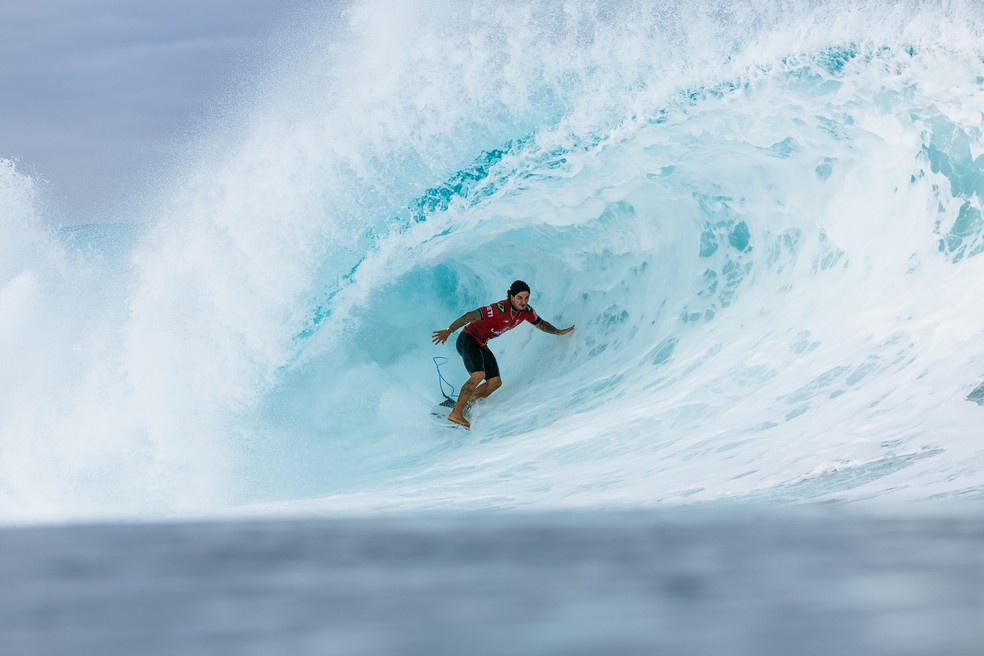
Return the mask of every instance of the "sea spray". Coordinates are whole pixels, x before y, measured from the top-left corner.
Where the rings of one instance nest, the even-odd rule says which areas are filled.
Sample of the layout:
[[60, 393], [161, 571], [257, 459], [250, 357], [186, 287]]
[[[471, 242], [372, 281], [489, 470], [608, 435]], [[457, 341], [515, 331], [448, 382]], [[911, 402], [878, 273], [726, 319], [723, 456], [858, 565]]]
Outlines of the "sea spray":
[[[110, 259], [40, 228], [33, 182], [10, 169], [3, 174], [4, 288], [3, 351], [15, 365], [0, 373], [10, 409], [0, 424], [0, 509], [6, 518], [214, 511], [238, 504], [278, 502], [330, 512], [374, 509], [640, 505], [718, 500], [893, 499], [973, 494], [984, 482], [974, 435], [980, 407], [964, 400], [980, 381], [981, 207], [981, 15], [977, 5], [843, 2], [688, 6], [669, 3], [364, 3], [307, 28], [296, 53], [282, 53], [230, 129], [219, 129], [146, 219], [148, 231], [115, 243]], [[473, 432], [455, 437], [433, 430], [426, 416], [438, 393], [430, 357], [455, 354], [430, 345], [429, 333], [469, 309], [500, 298], [516, 277], [529, 281], [540, 315], [579, 328], [564, 340], [520, 329], [493, 342], [506, 385], [474, 411]]]

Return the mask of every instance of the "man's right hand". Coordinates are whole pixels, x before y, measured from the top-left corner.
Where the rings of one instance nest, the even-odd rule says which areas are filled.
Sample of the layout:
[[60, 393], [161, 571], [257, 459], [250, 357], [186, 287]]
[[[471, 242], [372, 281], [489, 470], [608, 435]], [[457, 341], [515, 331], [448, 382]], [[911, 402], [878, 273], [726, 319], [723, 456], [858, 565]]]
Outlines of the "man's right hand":
[[451, 334], [449, 330], [445, 329], [441, 329], [433, 332], [432, 337], [432, 341], [435, 345], [444, 344]]

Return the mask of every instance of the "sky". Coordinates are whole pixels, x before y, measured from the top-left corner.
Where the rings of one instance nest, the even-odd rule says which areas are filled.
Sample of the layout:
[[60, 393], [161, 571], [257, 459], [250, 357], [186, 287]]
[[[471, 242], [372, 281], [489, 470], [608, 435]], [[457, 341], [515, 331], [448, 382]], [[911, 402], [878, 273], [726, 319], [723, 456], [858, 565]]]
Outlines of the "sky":
[[220, 109], [224, 98], [258, 71], [291, 20], [299, 20], [305, 7], [321, 4], [318, 0], [39, 0], [32, 2], [0, 1], [0, 158], [13, 159], [20, 171], [38, 179], [56, 223], [69, 224], [137, 220], [126, 212], [130, 201], [144, 192], [157, 176], [170, 175], [175, 157]]

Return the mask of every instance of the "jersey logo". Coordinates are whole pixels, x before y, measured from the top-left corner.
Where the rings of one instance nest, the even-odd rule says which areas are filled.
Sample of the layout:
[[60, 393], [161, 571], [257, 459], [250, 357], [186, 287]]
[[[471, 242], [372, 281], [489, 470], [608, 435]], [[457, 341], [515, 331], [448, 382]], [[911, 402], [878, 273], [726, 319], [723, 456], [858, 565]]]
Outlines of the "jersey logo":
[[505, 307], [503, 303], [497, 303], [496, 306], [497, 307], [500, 314], [504, 314], [506, 311]]

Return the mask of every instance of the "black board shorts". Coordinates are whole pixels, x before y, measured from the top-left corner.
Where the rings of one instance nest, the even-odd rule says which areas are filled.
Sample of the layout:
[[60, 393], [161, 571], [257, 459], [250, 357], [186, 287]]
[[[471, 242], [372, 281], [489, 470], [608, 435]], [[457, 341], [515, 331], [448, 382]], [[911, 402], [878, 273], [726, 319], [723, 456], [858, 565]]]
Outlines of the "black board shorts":
[[480, 346], [474, 337], [462, 331], [456, 341], [456, 350], [462, 358], [466, 369], [470, 374], [480, 371], [484, 372], [486, 381], [500, 376], [499, 369], [495, 357], [487, 346]]

